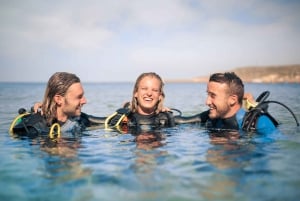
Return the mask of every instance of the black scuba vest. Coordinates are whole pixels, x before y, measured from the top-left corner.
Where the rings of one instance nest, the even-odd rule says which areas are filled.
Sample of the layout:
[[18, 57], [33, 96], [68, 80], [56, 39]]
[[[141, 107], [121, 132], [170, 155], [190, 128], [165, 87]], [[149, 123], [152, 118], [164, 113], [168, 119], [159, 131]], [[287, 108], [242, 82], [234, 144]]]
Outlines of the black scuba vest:
[[40, 113], [29, 113], [29, 114], [22, 117], [19, 121], [13, 128], [13, 133], [22, 136], [35, 137], [41, 134], [48, 134], [50, 129], [49, 128], [45, 119]]
[[[48, 135], [50, 130], [50, 126], [47, 123], [45, 118], [39, 113], [29, 113], [29, 114], [22, 117], [19, 121], [13, 128], [13, 133], [18, 135], [21, 136], [36, 137], [39, 135], [43, 135], [47, 136]], [[93, 124], [89, 119], [89, 115], [85, 114], [86, 113], [81, 113], [80, 118], [76, 119], [78, 120], [73, 120], [74, 123], [69, 123], [73, 121], [68, 120], [67, 122], [63, 122], [55, 121], [52, 123], [57, 123], [61, 126], [62, 130], [62, 131], [71, 132], [80, 132], [85, 129], [85, 128], [93, 125]]]
[[239, 126], [236, 117], [236, 115], [233, 116], [229, 118], [223, 119], [209, 119], [206, 123], [206, 127], [209, 129], [213, 129], [230, 130], [239, 130]]
[[146, 115], [142, 115], [137, 113], [133, 113], [128, 116], [129, 121], [128, 122], [127, 124], [129, 128], [136, 128], [142, 130], [150, 130], [167, 127], [171, 127], [175, 126], [174, 119], [174, 118], [171, 112], [161, 112], [157, 114]]
[[208, 115], [209, 115], [209, 110], [204, 112], [203, 112], [199, 115], [201, 115], [201, 122], [205, 125], [207, 129], [212, 130], [216, 130], [214, 129], [221, 130], [239, 130], [239, 125], [236, 114], [231, 117], [222, 119], [220, 118], [214, 119], [210, 119]]

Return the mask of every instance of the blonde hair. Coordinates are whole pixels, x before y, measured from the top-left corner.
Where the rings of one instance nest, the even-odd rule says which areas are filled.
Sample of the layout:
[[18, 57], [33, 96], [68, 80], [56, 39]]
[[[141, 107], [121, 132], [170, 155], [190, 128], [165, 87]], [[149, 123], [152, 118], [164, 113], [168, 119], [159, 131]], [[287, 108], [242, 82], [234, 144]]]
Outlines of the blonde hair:
[[164, 83], [163, 81], [159, 75], [153, 72], [148, 72], [146, 73], [142, 73], [137, 79], [134, 86], [132, 98], [131, 105], [131, 111], [133, 112], [137, 112], [138, 104], [138, 102], [136, 98], [135, 97], [135, 93], [138, 91], [139, 85], [142, 79], [146, 77], [153, 77], [159, 80], [160, 82], [160, 90], [159, 88], [162, 97], [158, 102], [156, 106], [155, 111], [156, 114], [162, 111], [165, 97], [165, 94], [163, 89], [164, 85]]
[[56, 104], [54, 100], [55, 95], [59, 95], [64, 96], [71, 85], [75, 83], [80, 83], [80, 79], [74, 74], [69, 73], [65, 72], [57, 72], [52, 75], [48, 81], [46, 90], [45, 91], [44, 97], [42, 105], [42, 110], [48, 124], [51, 125], [56, 117], [57, 108]]

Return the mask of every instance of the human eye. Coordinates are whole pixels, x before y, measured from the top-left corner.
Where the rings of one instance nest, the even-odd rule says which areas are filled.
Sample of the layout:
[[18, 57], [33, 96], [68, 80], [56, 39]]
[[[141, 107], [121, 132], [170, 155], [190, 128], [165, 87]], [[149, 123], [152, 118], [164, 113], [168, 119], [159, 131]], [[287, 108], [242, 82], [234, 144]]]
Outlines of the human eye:
[[147, 87], [141, 87], [139, 88], [143, 91], [146, 91], [147, 89]]
[[207, 92], [207, 96], [209, 96], [211, 98], [215, 98], [216, 96], [216, 94], [209, 92]]
[[82, 94], [78, 94], [77, 98], [80, 99], [82, 99], [84, 96], [83, 92]]
[[158, 93], [159, 93], [159, 89], [152, 89], [153, 92]]

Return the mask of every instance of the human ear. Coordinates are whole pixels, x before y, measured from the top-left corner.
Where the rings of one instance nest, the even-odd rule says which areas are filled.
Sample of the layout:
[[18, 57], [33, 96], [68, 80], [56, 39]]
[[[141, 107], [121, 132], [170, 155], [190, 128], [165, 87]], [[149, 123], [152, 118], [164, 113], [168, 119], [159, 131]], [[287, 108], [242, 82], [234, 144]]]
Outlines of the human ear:
[[163, 94], [161, 93], [160, 92], [159, 99], [157, 100], [162, 101], [163, 98]]
[[235, 95], [231, 95], [229, 98], [229, 104], [231, 107], [235, 105], [236, 105], [237, 101], [237, 96]]
[[55, 95], [54, 98], [54, 100], [57, 105], [61, 105], [63, 100], [62, 101], [62, 96], [60, 95]]

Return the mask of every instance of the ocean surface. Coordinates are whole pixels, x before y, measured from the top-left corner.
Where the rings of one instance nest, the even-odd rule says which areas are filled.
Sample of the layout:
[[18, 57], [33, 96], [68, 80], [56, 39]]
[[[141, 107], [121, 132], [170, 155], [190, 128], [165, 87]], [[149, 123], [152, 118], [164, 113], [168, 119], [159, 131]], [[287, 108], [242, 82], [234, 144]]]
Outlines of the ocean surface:
[[[278, 131], [264, 136], [254, 133], [244, 133], [241, 138], [228, 139], [220, 137], [213, 138], [209, 136], [207, 131], [198, 125], [180, 125], [174, 128], [162, 129], [157, 140], [149, 141], [137, 141], [134, 135], [105, 130], [101, 128], [85, 131], [80, 139], [71, 139], [64, 141], [53, 147], [44, 146], [44, 141], [40, 139], [17, 138], [10, 135], [8, 131], [12, 120], [17, 116], [19, 107], [28, 109], [36, 102], [42, 100], [46, 83], [0, 83], [0, 200], [7, 201], [56, 201], [60, 200], [69, 201], [94, 201], [98, 200], [147, 201], [161, 200], [230, 201], [277, 200], [292, 201], [300, 199], [300, 128], [296, 126], [295, 120], [289, 111], [280, 105], [276, 104], [270, 104], [269, 111], [281, 124]], [[83, 83], [88, 103], [83, 108], [83, 112], [99, 116], [109, 116], [125, 102], [131, 99], [133, 83]], [[197, 83], [168, 83], [165, 87], [166, 99], [165, 106], [180, 109], [184, 115], [192, 115], [205, 110], [206, 85]], [[286, 104], [300, 120], [300, 84], [251, 84], [245, 83], [245, 89], [256, 97], [262, 92], [266, 90], [270, 91], [269, 100], [274, 100]]]

